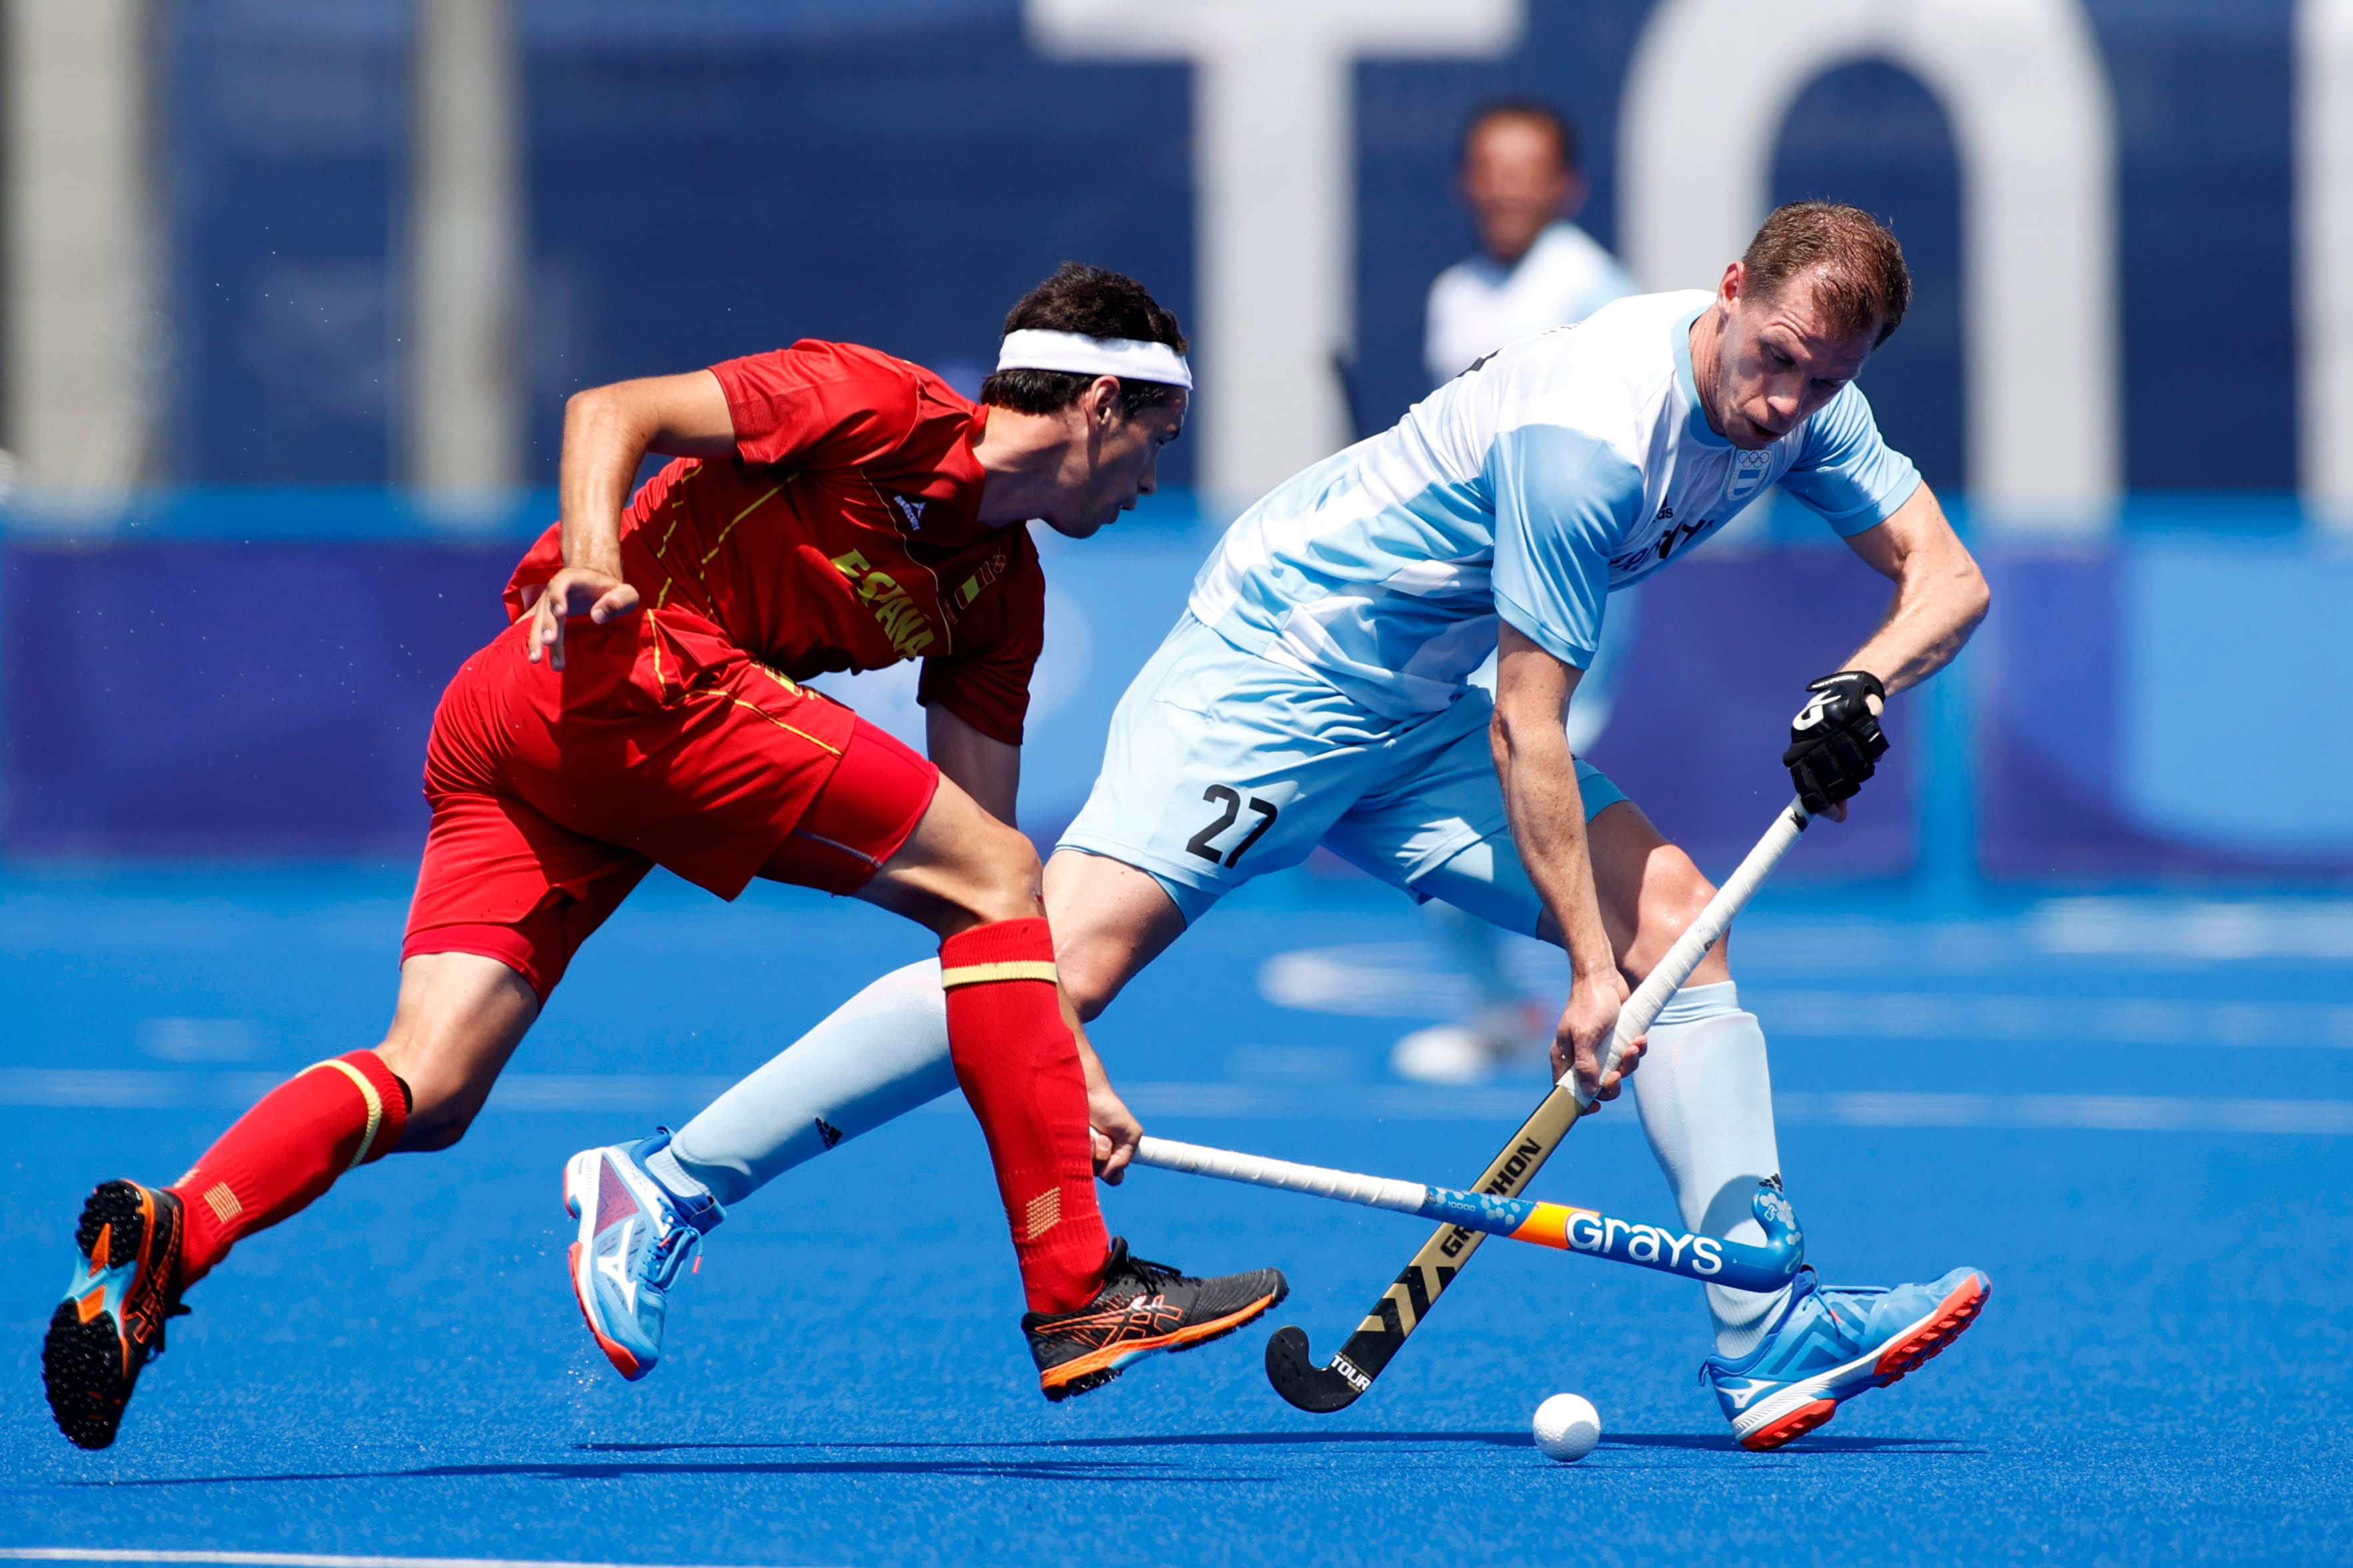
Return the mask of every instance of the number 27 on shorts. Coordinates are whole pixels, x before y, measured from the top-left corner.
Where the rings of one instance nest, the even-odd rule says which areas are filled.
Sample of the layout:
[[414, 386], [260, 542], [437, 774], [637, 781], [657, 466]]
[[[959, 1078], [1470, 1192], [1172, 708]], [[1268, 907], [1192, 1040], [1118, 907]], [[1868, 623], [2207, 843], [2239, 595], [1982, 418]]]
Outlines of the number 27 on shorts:
[[1204, 792], [1203, 800], [1221, 807], [1219, 814], [1187, 841], [1187, 847], [1192, 854], [1231, 869], [1274, 824], [1280, 813], [1276, 805], [1254, 795], [1248, 798], [1247, 806], [1259, 819], [1231, 848], [1221, 850], [1217, 841], [1236, 825], [1244, 805], [1244, 797], [1236, 789], [1225, 784], [1210, 784]]

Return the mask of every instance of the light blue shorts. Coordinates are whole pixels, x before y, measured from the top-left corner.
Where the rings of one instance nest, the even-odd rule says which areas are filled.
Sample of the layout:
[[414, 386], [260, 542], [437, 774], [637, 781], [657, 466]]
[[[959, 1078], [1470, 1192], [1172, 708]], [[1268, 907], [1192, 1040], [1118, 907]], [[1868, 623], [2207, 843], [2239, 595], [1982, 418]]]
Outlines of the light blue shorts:
[[[1061, 837], [1060, 847], [1114, 858], [1154, 875], [1190, 922], [1255, 876], [1300, 864], [1317, 845], [1419, 900], [1438, 896], [1500, 926], [1533, 934], [1542, 908], [1514, 849], [1488, 742], [1493, 696], [1475, 686], [1443, 711], [1398, 720], [1378, 716], [1306, 672], [1234, 647], [1187, 614], [1127, 689], [1113, 718], [1103, 766], [1084, 808]], [[1576, 766], [1587, 819], [1625, 797], [1603, 773], [1580, 760]]]

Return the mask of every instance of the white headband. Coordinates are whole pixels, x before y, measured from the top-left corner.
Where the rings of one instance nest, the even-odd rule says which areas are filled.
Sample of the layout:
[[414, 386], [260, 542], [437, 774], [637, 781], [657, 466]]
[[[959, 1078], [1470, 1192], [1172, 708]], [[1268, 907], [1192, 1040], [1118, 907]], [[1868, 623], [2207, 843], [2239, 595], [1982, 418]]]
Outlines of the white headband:
[[1006, 333], [996, 369], [1000, 371], [1027, 368], [1089, 375], [1105, 375], [1180, 386], [1189, 390], [1194, 385], [1187, 360], [1168, 344], [1157, 342], [1117, 338], [1102, 339], [1064, 331], [1025, 329]]

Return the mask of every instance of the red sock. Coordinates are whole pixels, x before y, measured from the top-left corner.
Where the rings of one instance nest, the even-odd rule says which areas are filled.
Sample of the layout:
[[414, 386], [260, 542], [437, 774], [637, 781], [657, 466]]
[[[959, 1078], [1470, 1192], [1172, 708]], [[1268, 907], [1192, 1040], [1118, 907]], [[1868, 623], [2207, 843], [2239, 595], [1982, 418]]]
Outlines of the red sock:
[[315, 1065], [273, 1089], [235, 1123], [170, 1190], [182, 1199], [185, 1214], [184, 1284], [194, 1284], [220, 1261], [237, 1240], [291, 1216], [324, 1193], [343, 1173], [391, 1152], [398, 1144], [409, 1109], [401, 1082], [373, 1050], [360, 1050]]
[[1051, 935], [1046, 920], [1032, 917], [982, 926], [946, 939], [940, 950], [952, 1058], [959, 1082], [983, 1129], [1008, 1218], [1029, 1309], [1043, 1313], [1067, 1312], [1088, 1303], [1100, 1289], [1109, 1243], [1094, 1190], [1085, 1086], [1075, 1043], [1062, 1016], [1056, 986]]

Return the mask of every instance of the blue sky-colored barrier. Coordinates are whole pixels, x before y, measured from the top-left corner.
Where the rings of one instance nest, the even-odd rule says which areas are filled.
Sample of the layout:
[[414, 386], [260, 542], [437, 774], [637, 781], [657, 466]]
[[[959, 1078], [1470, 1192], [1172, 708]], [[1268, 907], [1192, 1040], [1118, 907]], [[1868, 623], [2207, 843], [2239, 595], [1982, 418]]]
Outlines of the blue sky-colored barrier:
[[[417, 774], [432, 707], [452, 669], [503, 624], [498, 591], [526, 542], [552, 515], [551, 497], [528, 495], [486, 515], [451, 519], [387, 491], [200, 491], [149, 498], [104, 522], [11, 514], [1, 521], [0, 849], [13, 856], [406, 857], [422, 838]], [[2296, 881], [2353, 874], [2353, 715], [2341, 692], [2353, 656], [2353, 547], [2303, 527], [2291, 503], [2137, 501], [2114, 544], [2072, 552], [1979, 542], [1997, 594], [1993, 616], [1942, 691], [1899, 698], [1889, 722], [1895, 750], [1858, 818], [1812, 847], [1797, 875], [1889, 879], [1957, 862], [2007, 882], [2186, 877]], [[1746, 539], [1720, 542], [1613, 609], [1609, 717], [1589, 753], [1706, 866], [1729, 864], [1787, 785], [1776, 761], [1803, 680], [1835, 667], [1877, 618], [1886, 590], [1865, 568], [1787, 510]], [[1025, 826], [1050, 835], [1082, 804], [1117, 696], [1181, 610], [1192, 573], [1216, 535], [1174, 494], [1093, 542], [1045, 541], [1051, 592], [1021, 792]], [[885, 725], [919, 737], [911, 669], [829, 680], [832, 689]]]

